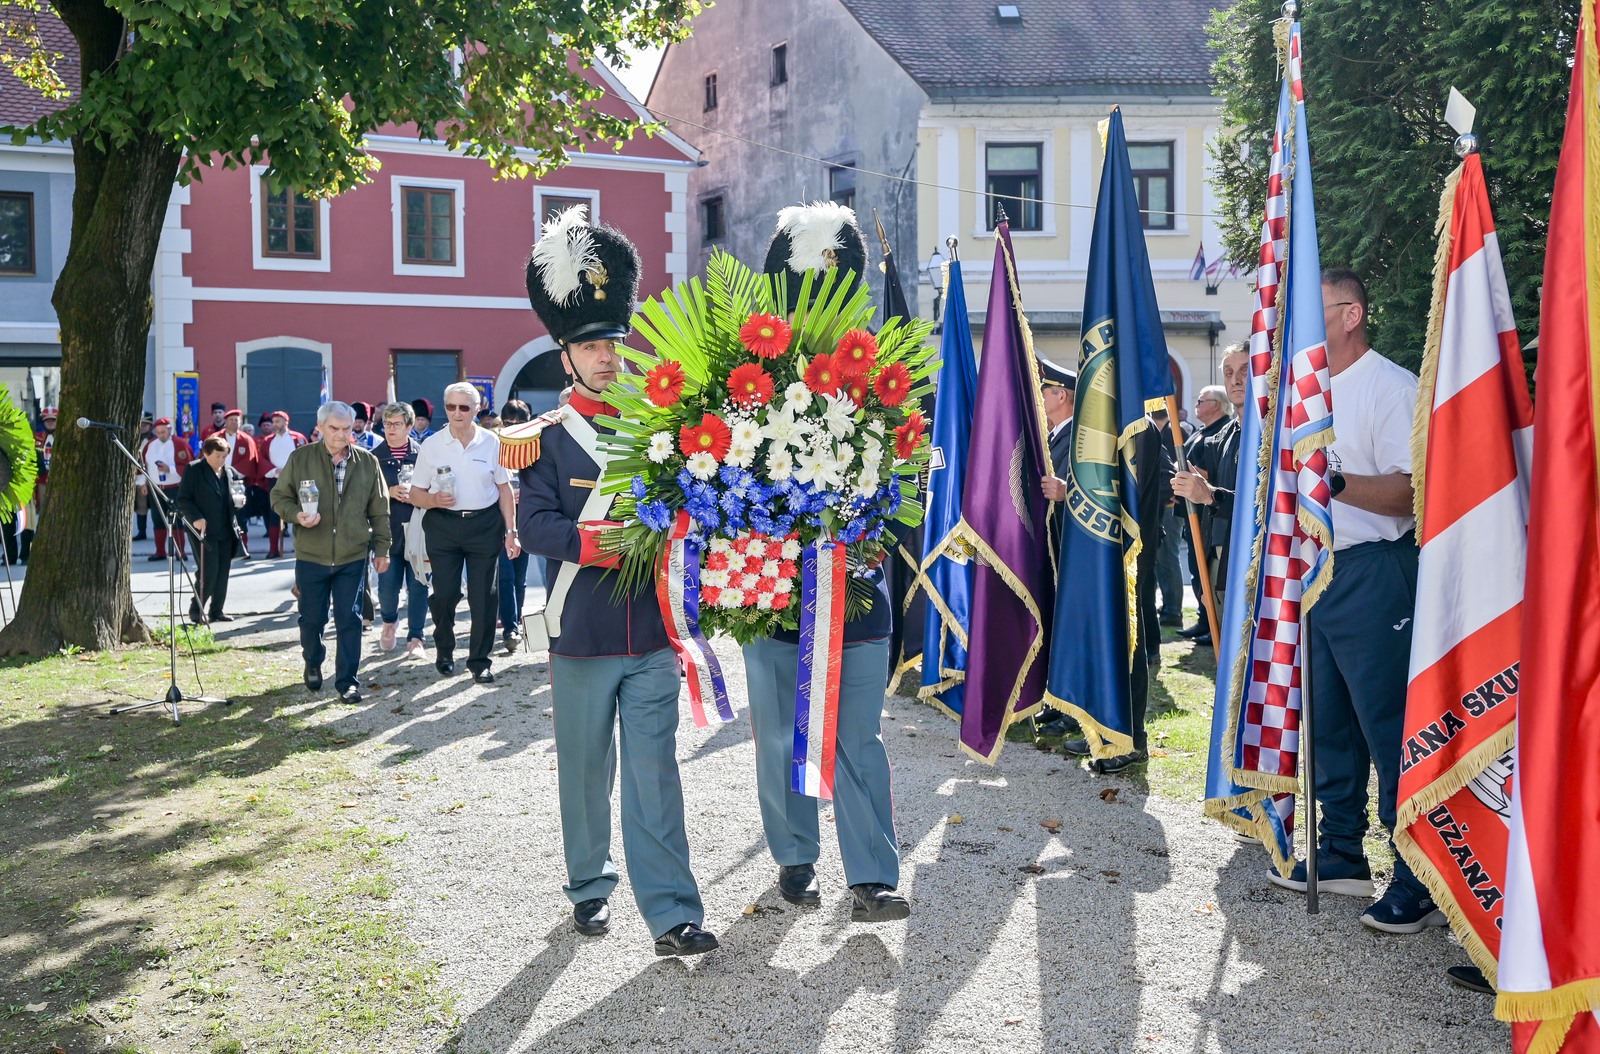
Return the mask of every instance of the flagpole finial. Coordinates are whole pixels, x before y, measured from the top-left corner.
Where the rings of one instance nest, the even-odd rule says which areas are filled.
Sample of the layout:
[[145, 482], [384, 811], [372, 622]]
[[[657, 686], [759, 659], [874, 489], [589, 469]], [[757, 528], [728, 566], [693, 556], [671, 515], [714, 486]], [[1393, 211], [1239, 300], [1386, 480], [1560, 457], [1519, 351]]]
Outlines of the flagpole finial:
[[1298, 20], [1301, 14], [1301, 5], [1299, 0], [1285, 0], [1281, 8], [1283, 16], [1290, 20]]
[[1479, 152], [1480, 144], [1478, 137], [1474, 134], [1469, 132], [1458, 136], [1454, 143], [1453, 148], [1456, 155], [1463, 160], [1470, 156]]
[[952, 235], [945, 238], [945, 243], [949, 251], [951, 261], [956, 261], [959, 259], [957, 250], [958, 244], [958, 239]]

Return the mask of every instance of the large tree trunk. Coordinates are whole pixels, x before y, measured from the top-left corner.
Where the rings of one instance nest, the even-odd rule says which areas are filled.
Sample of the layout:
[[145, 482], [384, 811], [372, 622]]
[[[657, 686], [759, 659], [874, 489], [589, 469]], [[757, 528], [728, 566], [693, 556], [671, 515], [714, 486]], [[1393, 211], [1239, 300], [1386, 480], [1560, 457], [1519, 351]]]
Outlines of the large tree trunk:
[[[52, 297], [60, 325], [62, 352], [61, 412], [49, 479], [48, 502], [40, 521], [15, 619], [0, 633], [0, 653], [47, 654], [69, 644], [96, 650], [149, 639], [134, 609], [129, 580], [134, 469], [101, 431], [79, 431], [73, 423], [78, 416], [120, 424], [125, 443], [135, 437], [142, 406], [148, 336], [153, 312], [151, 282], [161, 229], [182, 153], [176, 145], [147, 130], [121, 145], [74, 143], [75, 183], [71, 243]], [[107, 67], [115, 58], [123, 22], [101, 4], [56, 4], [79, 44], [85, 73]]]

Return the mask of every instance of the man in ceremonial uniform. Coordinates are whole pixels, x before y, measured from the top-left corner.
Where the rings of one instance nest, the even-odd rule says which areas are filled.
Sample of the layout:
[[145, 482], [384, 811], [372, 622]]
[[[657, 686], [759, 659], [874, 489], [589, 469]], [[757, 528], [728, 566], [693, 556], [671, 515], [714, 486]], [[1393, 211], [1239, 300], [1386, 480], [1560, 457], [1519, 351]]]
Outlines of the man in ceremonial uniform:
[[[514, 559], [521, 551], [508, 470], [501, 464], [499, 436], [474, 422], [481, 396], [472, 384], [458, 381], [444, 390], [444, 406], [449, 424], [420, 443], [410, 503], [425, 511], [422, 523], [432, 575], [430, 608], [434, 623], [435, 667], [442, 676], [454, 673], [455, 617], [461, 594], [462, 571], [465, 567], [471, 628], [466, 664], [477, 684], [494, 684], [491, 655], [498, 607], [498, 560], [501, 549]], [[443, 475], [453, 479], [448, 487], [442, 481]]]
[[[890, 766], [879, 726], [888, 674], [891, 603], [881, 565], [866, 580], [874, 592], [870, 608], [844, 625], [837, 722], [834, 816], [846, 881], [852, 892], [852, 921], [877, 922], [908, 918], [910, 902], [898, 892], [899, 860], [894, 824]], [[743, 649], [756, 754], [758, 796], [768, 848], [778, 866], [777, 883], [780, 895], [790, 903], [803, 906], [820, 904], [821, 891], [815, 868], [820, 846], [818, 800], [791, 790], [800, 647], [798, 633], [786, 632], [747, 644]], [[766, 273], [787, 275], [788, 314], [795, 312], [805, 273], [815, 272], [814, 287], [829, 267], [852, 272], [858, 283], [867, 265], [865, 243], [852, 211], [831, 203], [785, 210], [766, 257]], [[886, 532], [885, 546], [892, 549], [898, 540]], [[807, 255], [804, 246], [829, 248]]]
[[[147, 559], [153, 562], [166, 559], [171, 505], [175, 501], [182, 476], [193, 457], [187, 441], [171, 436], [171, 419], [163, 417], [154, 421], [154, 433], [144, 446], [141, 457], [149, 485], [159, 488], [165, 497], [156, 499], [155, 552]], [[186, 541], [182, 528], [171, 531], [173, 546], [180, 560], [186, 556]]]
[[201, 430], [198, 437], [200, 442], [212, 435], [223, 431], [226, 425], [226, 418], [227, 404], [220, 402], [213, 402], [211, 406], [211, 419]]
[[236, 408], [226, 410], [224, 417], [224, 428], [220, 435], [229, 445], [229, 466], [246, 485], [246, 504], [234, 511], [240, 542], [240, 555], [247, 560], [251, 559], [247, 542], [247, 523], [250, 516], [261, 515], [261, 505], [265, 504], [265, 491], [256, 508], [251, 508], [249, 481], [257, 475], [259, 459], [254, 439], [242, 432], [243, 410]]
[[352, 438], [352, 443], [362, 449], [373, 451], [382, 443], [383, 437], [371, 428], [372, 405], [358, 401], [351, 404], [356, 415]]
[[[586, 937], [604, 934], [609, 925], [608, 899], [619, 878], [610, 853], [610, 792], [621, 767], [621, 829], [634, 898], [655, 940], [657, 956], [699, 955], [718, 947], [717, 937], [702, 928], [705, 913], [690, 863], [676, 750], [680, 676], [653, 589], [618, 597], [597, 544], [611, 501], [598, 491], [605, 455], [596, 447], [597, 431], [614, 411], [601, 400], [621, 365], [615, 343], [627, 334], [639, 276], [638, 252], [620, 231], [586, 224], [586, 206], [574, 206], [546, 223], [527, 267], [527, 289], [533, 308], [560, 346], [563, 366], [575, 381], [569, 404], [503, 432], [503, 455], [520, 470], [519, 518], [531, 551], [550, 560], [550, 592], [545, 611], [529, 615], [548, 631], [564, 855], [575, 929]], [[614, 730], [621, 722], [620, 752]]]
[[[136, 531], [132, 537], [132, 541], [143, 541], [148, 537], [149, 492], [147, 478], [142, 472], [135, 476], [136, 489], [134, 508], [134, 519], [136, 526]], [[132, 445], [135, 451], [142, 451], [144, 444], [153, 432], [154, 415], [147, 411], [142, 414], [137, 435]]]
[[[1074, 410], [1076, 375], [1074, 371], [1041, 357], [1037, 359], [1041, 382], [1041, 397], [1050, 431], [1047, 438], [1054, 475], [1043, 478], [1042, 489], [1045, 496], [1051, 503], [1065, 502], [1066, 482], [1062, 477], [1070, 457], [1071, 437], [1071, 421]], [[1035, 718], [1035, 726], [1042, 735], [1062, 736], [1078, 732], [1079, 726], [1075, 720], [1046, 705]], [[1050, 545], [1055, 548], [1059, 535], [1058, 510], [1053, 503], [1051, 509]]]
[[[286, 411], [278, 410], [270, 415], [271, 431], [257, 443], [259, 473], [258, 484], [263, 491], [273, 490], [292, 452], [307, 443], [306, 436], [289, 428], [290, 416]], [[268, 503], [264, 516], [269, 545], [268, 557], [276, 558], [281, 555], [282, 522], [275, 509], [277, 502]]]

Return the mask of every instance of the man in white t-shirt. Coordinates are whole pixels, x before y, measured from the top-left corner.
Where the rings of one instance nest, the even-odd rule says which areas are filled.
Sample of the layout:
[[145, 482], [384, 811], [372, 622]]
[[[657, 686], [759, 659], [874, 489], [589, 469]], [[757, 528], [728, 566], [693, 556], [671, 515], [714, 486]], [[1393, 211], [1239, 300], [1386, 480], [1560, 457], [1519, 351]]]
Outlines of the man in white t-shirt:
[[[1378, 818], [1393, 833], [1418, 567], [1411, 473], [1411, 440], [1418, 382], [1414, 374], [1372, 350], [1367, 338], [1368, 296], [1362, 280], [1350, 270], [1324, 270], [1322, 286], [1336, 438], [1329, 451], [1335, 553], [1333, 578], [1308, 620], [1311, 674], [1310, 694], [1317, 797], [1322, 806], [1318, 891], [1368, 897], [1374, 889], [1362, 844], [1368, 823], [1369, 766], [1378, 772]], [[1394, 877], [1383, 897], [1366, 909], [1360, 920], [1371, 928], [1394, 933], [1415, 933], [1447, 922], [1421, 883], [1397, 853]], [[1299, 864], [1289, 880], [1270, 875], [1280, 885], [1305, 890], [1304, 866]]]

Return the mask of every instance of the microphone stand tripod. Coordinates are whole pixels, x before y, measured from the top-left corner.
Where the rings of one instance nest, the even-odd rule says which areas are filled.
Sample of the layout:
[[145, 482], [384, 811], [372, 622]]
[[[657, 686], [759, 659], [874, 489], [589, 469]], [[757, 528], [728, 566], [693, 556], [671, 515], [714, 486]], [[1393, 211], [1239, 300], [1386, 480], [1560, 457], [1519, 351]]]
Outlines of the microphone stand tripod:
[[[169, 687], [162, 697], [133, 704], [110, 708], [109, 714], [116, 715], [169, 704], [174, 725], [182, 723], [179, 706], [186, 698], [178, 686], [176, 674], [178, 649], [176, 627], [177, 531], [185, 531], [195, 539], [197, 554], [203, 542], [184, 517], [174, 501], [160, 486], [151, 485], [150, 492], [170, 529], [167, 553], [169, 637]], [[146, 471], [144, 467], [113, 432], [108, 430], [107, 435], [113, 446], [140, 472]], [[204, 704], [231, 705], [231, 699], [202, 696], [189, 696], [188, 701]]]

